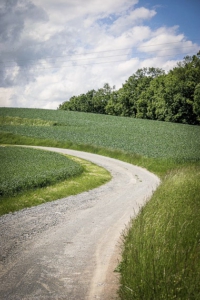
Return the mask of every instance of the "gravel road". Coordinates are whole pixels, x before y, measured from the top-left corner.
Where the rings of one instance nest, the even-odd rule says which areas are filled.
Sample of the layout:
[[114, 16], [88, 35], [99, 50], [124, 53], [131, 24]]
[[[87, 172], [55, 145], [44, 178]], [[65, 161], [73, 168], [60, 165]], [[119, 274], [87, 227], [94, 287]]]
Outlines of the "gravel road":
[[159, 180], [156, 176], [144, 169], [113, 159], [89, 153], [63, 149], [39, 147], [40, 148], [73, 155], [93, 162], [109, 170], [112, 175], [112, 180], [103, 186], [84, 193], [44, 204], [0, 217], [0, 300], [57, 300], [112, 299], [116, 299], [117, 273], [113, 273], [119, 258], [119, 242], [121, 233], [134, 215], [150, 196], [159, 184]]

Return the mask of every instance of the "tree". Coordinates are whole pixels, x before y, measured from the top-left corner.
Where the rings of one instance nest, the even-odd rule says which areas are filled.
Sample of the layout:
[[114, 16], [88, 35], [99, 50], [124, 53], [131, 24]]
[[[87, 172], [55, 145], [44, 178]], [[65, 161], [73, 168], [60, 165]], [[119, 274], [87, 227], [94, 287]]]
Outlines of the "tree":
[[90, 112], [113, 115], [130, 117], [145, 118], [157, 120], [195, 124], [200, 124], [200, 52], [197, 55], [187, 56], [180, 62], [166, 75], [163, 69], [155, 68], [147, 68], [139, 69], [125, 81], [121, 88], [117, 91], [107, 83], [96, 91], [92, 90], [78, 96], [74, 96], [59, 106], [59, 109], [69, 110]]
[[146, 91], [148, 99], [147, 118], [162, 121], [164, 121], [166, 116], [166, 112], [167, 112], [164, 98], [165, 92], [165, 81], [166, 75], [160, 75], [152, 80], [149, 87], [147, 91]]
[[191, 124], [195, 124], [198, 123], [196, 114], [194, 112], [194, 94], [196, 86], [200, 81], [200, 58], [195, 55], [191, 57], [187, 55], [182, 62], [179, 62], [175, 68], [168, 73], [166, 80], [166, 94], [165, 99], [169, 114], [168, 115], [167, 120], [175, 122], [179, 122]]
[[197, 116], [197, 119], [200, 124], [200, 83], [196, 85], [194, 95], [194, 103], [193, 108], [194, 112]]
[[105, 114], [106, 110], [106, 107], [110, 98], [112, 90], [109, 84], [107, 83], [105, 83], [103, 87], [103, 88], [98, 89], [94, 94], [93, 98], [94, 112], [96, 113]]
[[119, 104], [118, 93], [117, 91], [113, 91], [110, 95], [110, 97], [107, 104], [105, 108], [105, 113], [109, 115], [111, 115], [120, 116], [122, 112], [122, 107], [120, 103]]

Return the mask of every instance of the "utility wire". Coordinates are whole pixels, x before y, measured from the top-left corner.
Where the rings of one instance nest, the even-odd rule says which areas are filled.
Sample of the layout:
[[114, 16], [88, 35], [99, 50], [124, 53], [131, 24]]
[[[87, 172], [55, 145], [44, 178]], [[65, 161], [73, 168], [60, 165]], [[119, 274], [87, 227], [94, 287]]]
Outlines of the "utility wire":
[[[190, 41], [180, 41], [178, 42], [171, 42], [165, 43], [153, 44], [141, 46], [139, 47], [150, 47], [160, 45], [175, 44], [179, 43], [183, 43], [192, 42]], [[85, 53], [84, 54], [84, 55], [87, 54], [97, 53], [113, 51], [117, 51], [131, 49], [135, 47], [128, 47], [126, 48], [120, 48], [112, 50], [113, 49], [107, 50], [98, 51]], [[43, 42], [38, 42], [40, 43], [35, 43], [31, 45], [28, 45], [27, 48], [34, 47], [37, 45], [41, 45], [45, 43]], [[199, 41], [200, 39], [200, 38], [189, 38], [193, 41]], [[68, 54], [67, 56], [79, 55], [83, 55], [83, 54], [79, 54], [79, 53], [77, 54]], [[66, 45], [66, 42], [65, 44], [63, 43], [64, 44], [59, 44], [59, 46]], [[10, 51], [8, 52], [6, 53], [14, 53]], [[49, 42], [48, 40], [44, 42]], [[18, 50], [20, 49], [19, 47]]]
[[[136, 47], [127, 47], [129, 48], [113, 49], [100, 51], [90, 52], [75, 54], [70, 54], [58, 56], [48, 56], [44, 58], [40, 58], [43, 59], [47, 59], [52, 58], [52, 59], [60, 57], [77, 56], [82, 56], [92, 54], [102, 53], [109, 52], [119, 51], [130, 50], [136, 48]], [[137, 46], [138, 49], [139, 48], [146, 48], [156, 46], [164, 45], [186, 43], [189, 41], [181, 41], [179, 42], [172, 42], [168, 43], [154, 44], [143, 46]], [[22, 60], [19, 61], [27, 61], [36, 60], [34, 59], [26, 59]], [[194, 47], [194, 45], [192, 46], [183, 46], [183, 48], [188, 47]], [[12, 62], [9, 60], [5, 61], [5, 60], [2, 62]], [[200, 40], [200, 39], [196, 39], [196, 40]], [[156, 51], [158, 50], [154, 50], [152, 51]], [[162, 51], [161, 49], [160, 51]]]
[[[122, 56], [126, 56], [130, 55], [130, 53], [124, 53], [126, 54], [111, 55], [107, 56], [93, 57], [79, 59], [73, 60], [59, 60], [54, 63], [58, 63], [67, 62], [74, 63], [79, 62], [79, 61], [103, 59], [108, 58], [112, 58]], [[52, 62], [39, 63], [39, 60], [38, 63], [33, 63], [27, 65], [30, 66], [44, 66], [51, 63]], [[174, 53], [176, 54], [171, 54], [160, 56], [155, 56], [158, 57], [173, 56], [182, 55], [180, 54], [184, 55], [188, 53]], [[24, 66], [22, 65], [16, 64], [14, 65], [4, 65], [4, 67], [9, 68]], [[172, 51], [176, 49], [180, 49], [181, 48], [174, 48], [172, 49], [164, 49], [160, 50], [160, 52], [168, 50]], [[140, 55], [143, 53], [135, 52], [137, 53], [132, 53], [131, 52], [131, 56], [136, 55]], [[145, 54], [147, 55], [153, 52], [159, 52], [154, 50], [155, 51], [150, 51]], [[189, 47], [190, 46], [181, 49], [192, 48], [191, 46]], [[147, 59], [148, 57], [143, 58], [139, 57], [141, 59]], [[51, 66], [47, 68], [55, 68]], [[0, 62], [0, 64], [5, 64], [2, 62]], [[11, 61], [14, 63], [16, 63], [17, 62]], [[20, 60], [23, 61], [27, 61], [25, 60]], [[98, 62], [94, 62], [94, 64], [96, 63]], [[112, 62], [111, 60], [110, 62]], [[56, 69], [56, 66], [55, 67]]]
[[[124, 59], [126, 60], [109, 61], [105, 62], [106, 61], [102, 62], [96, 62], [85, 64], [78, 64], [77, 66], [77, 64], [65, 66], [66, 65], [62, 66], [64, 65], [57, 67], [52, 67], [42, 68], [38, 68], [35, 70], [39, 70], [54, 69], [67, 68], [72, 67], [85, 66], [90, 65], [103, 64], [107, 64], [121, 62], [126, 62], [130, 61], [134, 59], [137, 59], [137, 56], [136, 58], [132, 57], [130, 60]], [[162, 56], [150, 57], [141, 57], [138, 59], [143, 59], [148, 60], [146, 59], [151, 59], [159, 57], [165, 57], [181, 55], [188, 55], [188, 51], [187, 53], [183, 53], [167, 55]]]
[[[128, 55], [131, 53], [125, 53], [123, 54], [112, 55], [102, 56], [92, 57], [82, 58], [74, 60], [58, 60], [57, 62], [74, 61], [86, 60], [91, 59], [107, 58], [121, 56]], [[45, 58], [41, 58], [36, 59], [25, 59], [17, 60], [17, 62], [22, 62], [26, 61], [39, 60], [43, 59], [44, 60]], [[163, 51], [170, 50], [175, 50], [180, 49], [180, 47], [176, 48], [167, 48], [159, 50], [160, 52]], [[12, 62], [16, 63], [16, 61], [12, 60], [8, 61], [0, 61], [0, 64], [3, 64], [8, 62]], [[195, 46], [185, 46], [187, 47], [182, 47], [181, 49], [189, 48], [193, 48]], [[148, 51], [146, 54], [154, 52], [158, 52], [158, 50], [150, 50], [152, 51]], [[134, 52], [130, 54], [133, 55], [142, 54], [139, 52]], [[42, 64], [47, 64], [47, 62], [43, 63], [40, 64], [44, 65]], [[36, 65], [34, 64], [28, 64], [31, 65]], [[51, 59], [53, 59], [52, 57]]]

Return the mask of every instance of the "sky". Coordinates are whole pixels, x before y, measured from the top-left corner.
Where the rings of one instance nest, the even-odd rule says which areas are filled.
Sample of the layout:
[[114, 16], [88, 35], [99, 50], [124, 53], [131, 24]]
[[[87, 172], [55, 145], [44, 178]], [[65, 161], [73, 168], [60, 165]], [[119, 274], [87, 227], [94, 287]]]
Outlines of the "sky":
[[200, 49], [200, 20], [199, 16], [200, 8], [200, 0], [71, 0], [0, 0], [0, 107], [19, 107], [53, 109], [57, 109], [59, 105], [74, 95], [79, 95], [93, 89], [97, 90], [107, 83], [118, 90], [126, 80], [140, 68], [149, 67], [161, 68], [167, 72], [187, 55], [195, 55]]

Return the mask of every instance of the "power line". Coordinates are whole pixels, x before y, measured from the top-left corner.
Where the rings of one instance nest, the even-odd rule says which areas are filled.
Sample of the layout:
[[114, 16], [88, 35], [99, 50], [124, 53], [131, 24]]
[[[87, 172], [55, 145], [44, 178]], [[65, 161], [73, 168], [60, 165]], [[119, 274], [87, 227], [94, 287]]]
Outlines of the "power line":
[[[120, 51], [129, 50], [136, 48], [136, 47], [127, 47], [129, 48], [113, 49], [100, 51], [90, 52], [75, 54], [70, 54], [58, 56], [48, 56], [44, 58], [40, 58], [43, 59], [52, 59], [61, 57], [76, 56], [81, 56], [85, 55], [101, 53], [110, 52]], [[137, 46], [138, 49], [139, 48], [146, 48], [156, 46], [164, 45], [175, 44], [186, 43], [189, 41], [181, 41], [177, 42], [163, 43], [158, 44], [154, 44], [143, 46]], [[24, 60], [18, 60], [21, 61], [29, 61], [33, 60], [34, 61], [36, 59], [26, 59]], [[4, 62], [13, 62], [9, 60], [5, 61], [4, 59]], [[186, 46], [183, 48], [188, 47], [194, 47], [194, 45], [192, 46]], [[200, 40], [200, 39], [196, 39], [196, 40]], [[154, 50], [152, 51], [156, 51], [158, 50]], [[161, 49], [160, 51], [162, 51]]]
[[[127, 59], [125, 60], [110, 61], [104, 62], [97, 62], [85, 64], [75, 65], [63, 66], [63, 65], [59, 67], [54, 67], [40, 68], [35, 69], [37, 70], [41, 70], [52, 69], [67, 68], [72, 67], [85, 66], [89, 65], [104, 64], [115, 63], [120, 62], [124, 62], [128, 61]], [[188, 51], [187, 53], [180, 53], [168, 55], [152, 57], [141, 57], [138, 59], [145, 59], [143, 60], [150, 59], [151, 59], [159, 57], [165, 57], [181, 55], [188, 55]], [[132, 59], [136, 59], [135, 58], [131, 58], [129, 61]]]
[[[126, 54], [111, 55], [107, 56], [93, 57], [79, 59], [73, 60], [60, 60], [55, 62], [55, 63], [68, 62], [74, 63], [85, 60], [94, 60], [106, 58], [112, 58], [121, 56], [130, 55], [130, 53], [124, 53]], [[176, 54], [176, 53], [174, 54], [163, 55], [166, 56], [170, 56], [183, 55], [188, 53], [180, 53]], [[164, 49], [160, 50], [160, 52], [168, 50], [172, 51], [176, 49], [181, 49], [179, 48], [166, 48], [168, 49]], [[21, 65], [13, 65], [15, 66], [9, 65], [4, 65], [4, 67], [9, 68], [17, 67], [18, 66], [20, 67]], [[141, 55], [141, 53], [137, 52], [133, 53], [131, 53], [132, 57], [134, 55]], [[150, 53], [154, 52], [158, 52], [158, 50], [152, 50], [154, 51], [149, 51], [145, 54], [147, 55]], [[33, 66], [38, 65], [39, 61], [38, 63], [32, 64], [28, 64], [28, 66]], [[40, 63], [40, 65], [46, 65], [50, 63], [51, 62], [47, 62], [43, 63]], [[186, 47], [182, 47], [182, 49], [189, 48], [193, 48], [193, 46], [190, 46]], [[50, 68], [57, 68], [55, 67], [47, 67]], [[5, 64], [2, 62], [0, 62], [0, 64]], [[28, 61], [26, 60], [20, 60], [23, 61]], [[11, 62], [15, 62], [15, 63], [17, 62], [13, 61]]]
[[[109, 61], [105, 62], [100, 62], [84, 64], [76, 65], [67, 66], [55, 67], [41, 68], [37, 68], [36, 71], [39, 70], [53, 69], [66, 68], [71, 67], [75, 68], [73, 67], [84, 66], [90, 65], [103, 64], [107, 64], [121, 62], [128, 62], [127, 58], [126, 60]], [[180, 55], [189, 55], [189, 53], [187, 52], [185, 53], [179, 53], [167, 55], [152, 57], [139, 57], [139, 59], [143, 59], [147, 60], [148, 59], [152, 59], [161, 57], [165, 57], [174, 56], [174, 57]], [[135, 59], [137, 59], [137, 57], [133, 57], [128, 61]], [[62, 82], [62, 80], [60, 81], [54, 83], [57, 83]], [[67, 79], [70, 81], [72, 80]], [[155, 52], [154, 50], [153, 52]]]
[[[97, 57], [85, 58], [73, 60], [59, 60], [56, 62], [65, 62], [69, 61], [70, 62], [74, 62], [83, 60], [96, 59], [103, 58], [107, 58], [108, 56], [108, 58], [112, 57], [121, 56], [128, 55], [126, 54], [120, 54], [118, 55], [105, 56]], [[21, 62], [26, 61], [30, 61], [28, 60], [17, 60], [19, 61], [23, 61]], [[49, 63], [47, 62], [43, 63], [40, 63], [43, 65]], [[0, 64], [2, 64], [5, 62], [0, 62]], [[31, 65], [37, 65], [35, 64], [28, 64]], [[14, 61], [8, 61], [11, 62], [16, 62]]]
[[[93, 57], [86, 58], [76, 59], [76, 61], [83, 60], [91, 59], [102, 58], [113, 57], [127, 55], [129, 54], [127, 53], [124, 54], [112, 55], [107, 56]], [[180, 49], [180, 47], [176, 48], [167, 48], [159, 50], [159, 51], [173, 50]], [[22, 62], [24, 61], [35, 60], [37, 59], [25, 59], [21, 60], [18, 60], [18, 62], [22, 61]], [[192, 48], [195, 46], [184, 46], [186, 47], [182, 47], [182, 49], [188, 48]], [[158, 50], [151, 50], [150, 52], [149, 50], [147, 54], [153, 52], [157, 52]], [[134, 53], [133, 51], [132, 55], [140, 54], [140, 52], [136, 52]], [[67, 60], [65, 60], [60, 60], [57, 62], [63, 62]], [[16, 62], [13, 60], [11, 61], [5, 61], [8, 62]], [[4, 63], [4, 61], [0, 61], [0, 64]], [[55, 56], [56, 57], [50, 58], [52, 59], [57, 57]], [[66, 61], [70, 61], [72, 60], [68, 60]], [[45, 64], [47, 63], [43, 63], [41, 64]], [[59, 57], [61, 56], [56, 56], [58, 57]], [[44, 59], [43, 57], [42, 59]], [[39, 58], [38, 60], [40, 60]], [[74, 59], [73, 61], [75, 61]]]
[[[185, 43], [189, 41], [180, 41], [178, 42], [174, 42], [164, 43], [154, 44], [143, 46], [140, 47], [148, 47], [160, 45], [174, 44], [179, 43]], [[115, 50], [104, 50], [100, 51], [92, 52], [85, 53], [85, 54], [98, 53], [110, 51], [117, 51], [129, 49], [131, 49], [134, 47], [130, 47], [126, 48], [119, 48]], [[37, 42], [39, 43], [35, 43], [31, 45], [28, 45], [27, 48], [34, 47], [37, 45], [41, 45], [45, 43], [43, 42]], [[191, 36], [190, 40], [195, 41], [196, 41], [200, 40], [200, 38], [192, 38]], [[83, 55], [81, 54], [69, 54], [69, 56], [78, 55]], [[59, 46], [64, 45], [66, 45], [66, 42], [65, 44], [63, 43], [64, 44], [59, 44]], [[8, 52], [6, 53], [13, 53], [10, 51]], [[49, 42], [49, 40], [48, 40], [44, 42]]]

